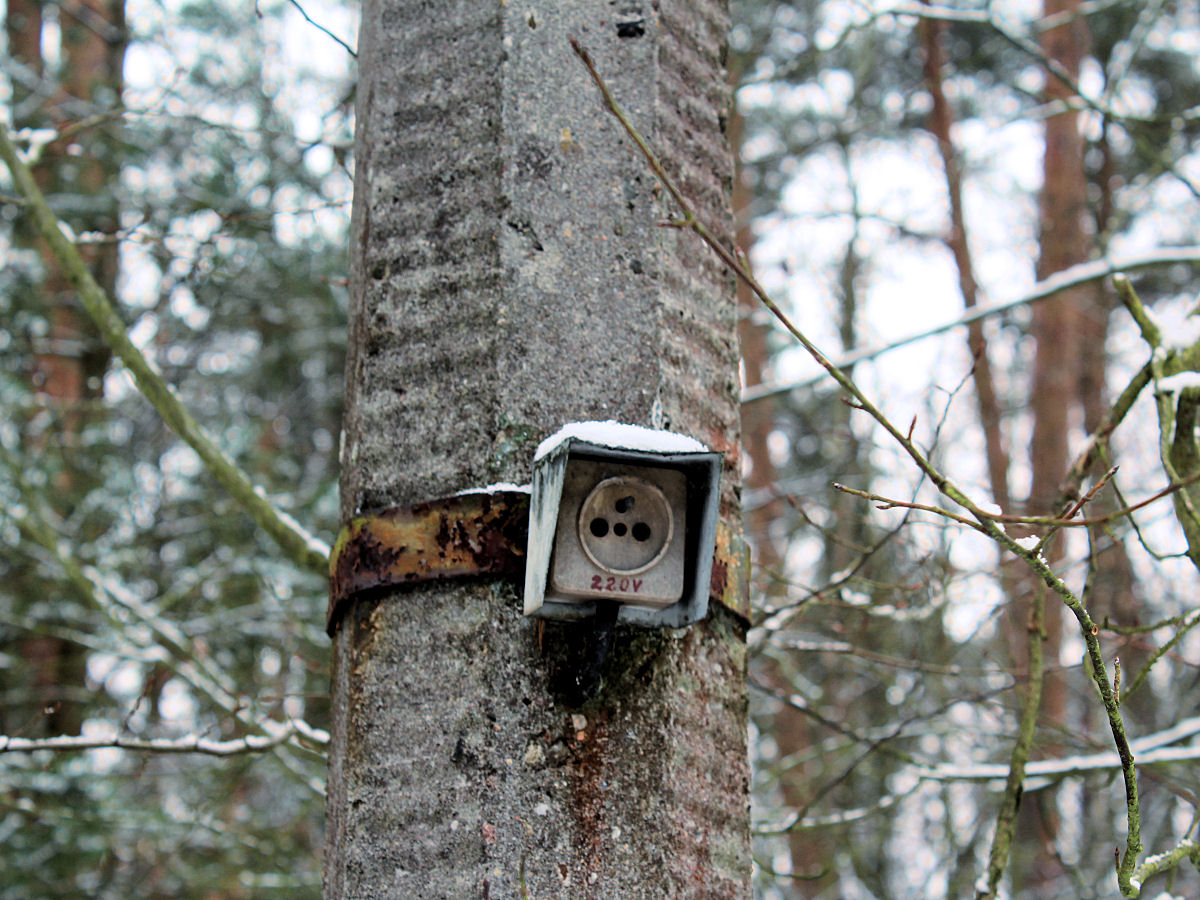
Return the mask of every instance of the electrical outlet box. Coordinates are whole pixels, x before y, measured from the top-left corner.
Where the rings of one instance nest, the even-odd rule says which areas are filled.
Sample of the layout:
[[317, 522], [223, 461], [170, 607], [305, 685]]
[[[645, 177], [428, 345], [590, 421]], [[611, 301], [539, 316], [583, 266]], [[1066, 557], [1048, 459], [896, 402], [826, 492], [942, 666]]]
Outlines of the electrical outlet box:
[[646, 626], [681, 627], [699, 620], [707, 611], [718, 508], [721, 456], [686, 436], [610, 422], [589, 422], [568, 426], [540, 446], [534, 463], [525, 590], [525, 614], [564, 619], [583, 618], [595, 614], [596, 600], [617, 600], [620, 604], [618, 620]]

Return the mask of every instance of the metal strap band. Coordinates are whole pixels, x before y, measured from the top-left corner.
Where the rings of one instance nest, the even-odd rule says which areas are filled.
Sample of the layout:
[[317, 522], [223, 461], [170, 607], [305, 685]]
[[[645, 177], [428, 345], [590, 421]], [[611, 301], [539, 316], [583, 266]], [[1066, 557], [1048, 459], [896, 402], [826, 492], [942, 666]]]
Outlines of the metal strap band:
[[[529, 493], [516, 491], [468, 493], [353, 518], [342, 529], [331, 553], [330, 592], [326, 631], [331, 637], [355, 600], [383, 590], [457, 578], [488, 575], [519, 578], [524, 574], [529, 514]], [[748, 593], [749, 552], [743, 539], [722, 523], [718, 528], [710, 596], [746, 620], [749, 616]]]

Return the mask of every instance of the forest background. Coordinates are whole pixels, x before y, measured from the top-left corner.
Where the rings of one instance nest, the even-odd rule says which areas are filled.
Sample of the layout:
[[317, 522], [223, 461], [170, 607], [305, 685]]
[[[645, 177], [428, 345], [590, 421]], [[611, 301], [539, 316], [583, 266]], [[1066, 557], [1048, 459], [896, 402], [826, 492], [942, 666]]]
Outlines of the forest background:
[[[745, 290], [742, 320], [746, 523], [755, 551], [756, 628], [750, 630], [756, 886], [761, 897], [1093, 897], [1197, 895], [1196, 851], [1198, 647], [1200, 328], [1195, 317], [1200, 211], [1200, 16], [1190, 4], [1114, 0], [929, 4], [735, 2], [729, 68], [738, 96], [729, 131], [742, 163], [733, 194], [741, 244], [771, 296], [880, 409], [895, 435], [821, 369]], [[133, 349], [154, 364], [194, 420], [280, 511], [296, 550], [286, 551], [242, 511], [251, 500], [165, 425], [83, 309], [62, 258], [31, 228], [31, 202], [14, 177], [0, 179], [0, 560], [0, 833], [5, 875], [0, 897], [51, 897], [319, 895], [329, 646], [322, 627], [327, 584], [313, 558], [337, 525], [336, 475], [347, 301], [346, 248], [352, 166], [356, 8], [335, 2], [8, 1], [1, 95], [15, 148], [117, 312]], [[1141, 774], [1131, 807], [1122, 738]]]

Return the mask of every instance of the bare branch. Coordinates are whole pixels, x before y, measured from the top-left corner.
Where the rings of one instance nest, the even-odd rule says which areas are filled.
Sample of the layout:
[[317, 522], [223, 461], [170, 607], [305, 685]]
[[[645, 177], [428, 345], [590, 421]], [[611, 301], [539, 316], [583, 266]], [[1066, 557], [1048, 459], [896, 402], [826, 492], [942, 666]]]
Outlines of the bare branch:
[[[1115, 466], [1081, 499], [1070, 506], [1062, 516], [1027, 516], [985, 513], [987, 518], [996, 522], [1033, 526], [1058, 528], [1086, 527], [1107, 524], [1127, 516], [1200, 481], [1200, 472], [1181, 479], [1142, 500], [1101, 516], [1075, 519], [1071, 517], [1101, 489], [1115, 471]], [[852, 488], [835, 482], [832, 486], [837, 490], [876, 503], [878, 509], [903, 508], [929, 512], [986, 533], [975, 521], [940, 507], [895, 499], [881, 495]]]

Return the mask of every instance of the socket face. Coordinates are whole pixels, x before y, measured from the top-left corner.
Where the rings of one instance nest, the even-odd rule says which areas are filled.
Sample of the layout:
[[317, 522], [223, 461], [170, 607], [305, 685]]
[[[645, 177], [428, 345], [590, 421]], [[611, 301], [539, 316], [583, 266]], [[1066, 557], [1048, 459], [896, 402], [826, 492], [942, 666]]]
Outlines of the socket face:
[[594, 487], [582, 504], [578, 518], [578, 539], [587, 557], [600, 569], [616, 575], [633, 575], [643, 573], [660, 561], [669, 548], [674, 526], [674, 519], [667, 499], [658, 487], [643, 478], [632, 476], [620, 476], [603, 480]]
[[683, 473], [675, 469], [572, 458], [567, 464], [550, 569], [550, 584], [562, 596], [582, 600], [609, 598], [636, 605], [660, 608], [678, 602], [683, 593], [687, 479]]

